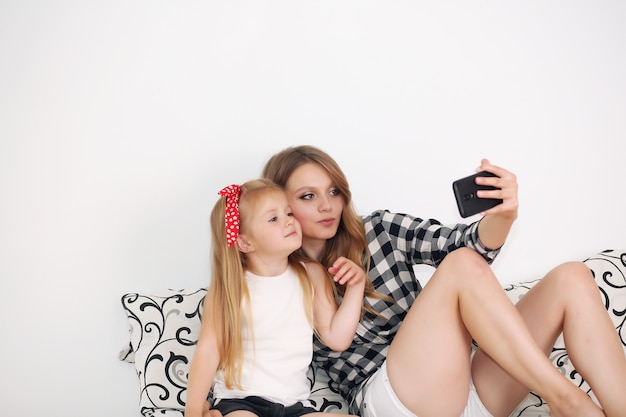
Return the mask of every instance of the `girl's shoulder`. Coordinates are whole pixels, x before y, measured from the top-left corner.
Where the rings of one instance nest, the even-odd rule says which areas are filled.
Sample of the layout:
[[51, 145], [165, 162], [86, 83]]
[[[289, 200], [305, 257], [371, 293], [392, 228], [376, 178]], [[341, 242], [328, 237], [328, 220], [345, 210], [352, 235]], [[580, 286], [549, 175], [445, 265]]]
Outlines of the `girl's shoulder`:
[[318, 262], [317, 262], [310, 260], [303, 260], [301, 262], [307, 272], [310, 276], [315, 275], [319, 276], [320, 274], [324, 274], [325, 270], [323, 266]]
[[315, 287], [319, 285], [323, 285], [326, 281], [328, 276], [327, 272], [323, 265], [317, 262], [308, 260], [302, 262], [310, 281], [313, 285]]

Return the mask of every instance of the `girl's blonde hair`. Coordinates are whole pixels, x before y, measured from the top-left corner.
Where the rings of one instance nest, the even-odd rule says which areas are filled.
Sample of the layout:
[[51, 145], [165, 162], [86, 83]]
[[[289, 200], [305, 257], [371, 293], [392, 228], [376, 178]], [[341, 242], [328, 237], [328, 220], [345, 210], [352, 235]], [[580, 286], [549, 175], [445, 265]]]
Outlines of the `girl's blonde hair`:
[[[225, 383], [228, 388], [235, 387], [239, 388], [243, 361], [243, 330], [247, 327], [253, 341], [252, 317], [249, 309], [250, 299], [245, 277], [248, 267], [245, 254], [239, 251], [236, 244], [228, 247], [225, 229], [226, 198], [222, 197], [216, 203], [211, 213], [212, 249], [212, 278], [207, 292], [205, 306], [210, 310], [210, 314], [204, 314], [211, 320], [216, 336], [220, 360], [219, 369], [223, 372]], [[268, 179], [250, 180], [242, 185], [239, 200], [240, 229], [244, 233], [250, 215], [255, 211], [260, 201], [278, 193], [284, 193], [282, 189]], [[303, 291], [305, 312], [310, 323], [314, 327], [313, 312], [313, 290], [301, 258], [293, 254], [289, 256], [289, 265], [297, 274]]]
[[[367, 273], [369, 266], [370, 255], [362, 218], [357, 214], [352, 201], [352, 196], [346, 176], [333, 158], [321, 149], [311, 146], [303, 145], [294, 147], [289, 147], [272, 156], [264, 166], [262, 176], [269, 179], [284, 188], [292, 173], [300, 166], [307, 163], [314, 163], [326, 170], [344, 200], [344, 207], [340, 223], [336, 235], [327, 240], [319, 262], [327, 268], [331, 266], [339, 256], [343, 256], [362, 266]], [[367, 279], [364, 293], [365, 297], [385, 298], [376, 292], [371, 281]], [[345, 287], [334, 283], [335, 293], [342, 297], [345, 292]], [[365, 302], [364, 297], [362, 309], [375, 313]], [[303, 257], [308, 258], [301, 248], [299, 252]]]

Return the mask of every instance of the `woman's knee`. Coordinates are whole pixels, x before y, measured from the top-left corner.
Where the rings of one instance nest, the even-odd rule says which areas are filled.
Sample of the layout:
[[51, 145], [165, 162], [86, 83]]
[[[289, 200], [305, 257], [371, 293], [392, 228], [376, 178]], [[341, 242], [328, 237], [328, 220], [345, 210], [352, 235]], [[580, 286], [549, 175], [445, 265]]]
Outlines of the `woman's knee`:
[[483, 290], [489, 286], [496, 286], [501, 289], [501, 286], [486, 260], [480, 255], [473, 250], [468, 248], [459, 248], [446, 256], [437, 269], [431, 280], [437, 282], [445, 283], [459, 290], [467, 291], [472, 289], [479, 290]]
[[563, 263], [552, 269], [548, 275], [543, 279], [549, 281], [552, 287], [556, 287], [556, 291], [562, 294], [577, 298], [581, 296], [586, 295], [594, 297], [598, 297], [598, 287], [591, 271], [584, 262], [577, 261], [573, 261]]
[[570, 285], [578, 283], [585, 285], [590, 285], [595, 283], [591, 270], [587, 267], [585, 263], [578, 261], [569, 261], [561, 264], [555, 267], [550, 273], [550, 277], [561, 281], [565, 284], [569, 284]]
[[453, 251], [445, 257], [440, 266], [444, 266], [456, 269], [463, 273], [464, 276], [471, 274], [484, 275], [486, 274], [491, 275], [491, 269], [488, 263], [480, 254], [469, 248], [460, 248]]

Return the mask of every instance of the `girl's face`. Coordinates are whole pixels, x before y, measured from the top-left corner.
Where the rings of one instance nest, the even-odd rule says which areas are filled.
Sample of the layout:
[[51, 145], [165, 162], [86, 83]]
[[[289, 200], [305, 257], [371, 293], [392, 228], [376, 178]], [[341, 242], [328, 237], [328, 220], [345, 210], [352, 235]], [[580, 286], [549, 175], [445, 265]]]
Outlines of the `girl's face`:
[[335, 235], [339, 226], [344, 206], [344, 198], [326, 170], [316, 163], [306, 163], [294, 170], [285, 185], [285, 190], [289, 204], [295, 216], [300, 223], [302, 228], [304, 249], [307, 250], [307, 246], [323, 243]]
[[252, 215], [246, 217], [245, 223], [242, 223], [242, 236], [254, 243], [254, 252], [260, 255], [276, 256], [281, 258], [287, 256], [301, 247], [302, 241], [302, 231], [299, 223], [292, 213], [285, 195], [281, 191], [264, 196], [255, 206]]

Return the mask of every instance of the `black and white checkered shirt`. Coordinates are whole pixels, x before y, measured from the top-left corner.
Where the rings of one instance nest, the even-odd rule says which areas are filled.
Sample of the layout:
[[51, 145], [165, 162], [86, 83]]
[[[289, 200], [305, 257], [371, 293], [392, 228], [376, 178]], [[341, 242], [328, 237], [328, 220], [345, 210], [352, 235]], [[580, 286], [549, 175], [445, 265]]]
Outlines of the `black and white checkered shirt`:
[[333, 352], [316, 340], [314, 350], [314, 362], [327, 371], [332, 381], [332, 387], [338, 390], [350, 405], [350, 412], [357, 414], [362, 401], [361, 388], [364, 383], [382, 364], [385, 359], [389, 346], [409, 309], [422, 288], [415, 275], [412, 265], [423, 264], [437, 267], [448, 253], [460, 247], [468, 247], [473, 249], [491, 263], [499, 251], [486, 248], [478, 239], [478, 221], [469, 225], [461, 224], [446, 226], [433, 219], [421, 219], [408, 215], [381, 210], [364, 217], [365, 230], [371, 256], [369, 276], [377, 292], [392, 297], [394, 303], [368, 297], [367, 301], [384, 319], [368, 312], [361, 321], [351, 346], [343, 352]]

